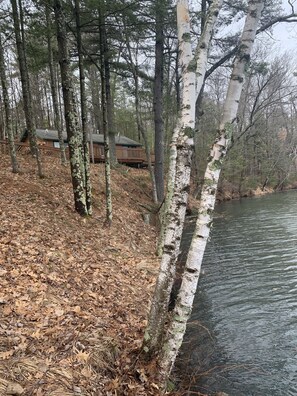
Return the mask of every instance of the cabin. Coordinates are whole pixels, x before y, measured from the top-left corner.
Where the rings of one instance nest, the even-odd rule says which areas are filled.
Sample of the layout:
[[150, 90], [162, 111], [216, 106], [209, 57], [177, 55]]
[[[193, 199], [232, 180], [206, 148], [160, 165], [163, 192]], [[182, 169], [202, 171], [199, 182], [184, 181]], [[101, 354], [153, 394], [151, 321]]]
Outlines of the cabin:
[[[141, 144], [125, 136], [116, 136], [116, 155], [119, 163], [138, 166], [147, 166], [146, 154], [144, 149]], [[58, 133], [56, 130], [40, 129], [36, 129], [37, 140], [40, 148], [50, 152], [59, 152], [60, 144], [59, 145]], [[101, 134], [89, 134], [90, 154], [90, 159], [94, 162], [104, 162], [104, 136]], [[28, 133], [25, 130], [20, 139], [21, 143], [29, 144]], [[66, 133], [63, 133], [63, 137], [65, 145], [68, 146], [67, 137]]]

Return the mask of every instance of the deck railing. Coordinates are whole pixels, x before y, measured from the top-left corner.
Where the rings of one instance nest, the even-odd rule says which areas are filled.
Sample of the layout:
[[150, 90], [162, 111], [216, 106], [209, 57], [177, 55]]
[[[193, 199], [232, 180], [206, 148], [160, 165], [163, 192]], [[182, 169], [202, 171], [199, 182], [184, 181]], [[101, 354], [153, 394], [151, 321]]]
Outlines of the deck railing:
[[[140, 147], [128, 147], [116, 146], [116, 156], [119, 163], [128, 164], [138, 164], [146, 167], [147, 163], [146, 154], [144, 149]], [[44, 155], [59, 158], [60, 156], [60, 150], [61, 149], [41, 144], [39, 144], [38, 147], [42, 156]], [[94, 158], [95, 162], [104, 162], [104, 147], [95, 144], [93, 148]], [[28, 143], [15, 142], [15, 147], [18, 152], [26, 153], [30, 153], [30, 148]], [[2, 153], [9, 154], [9, 145], [7, 140], [0, 140], [0, 149]], [[66, 155], [69, 159], [69, 149], [70, 148], [66, 147]], [[154, 162], [154, 155], [151, 155], [152, 164]]]

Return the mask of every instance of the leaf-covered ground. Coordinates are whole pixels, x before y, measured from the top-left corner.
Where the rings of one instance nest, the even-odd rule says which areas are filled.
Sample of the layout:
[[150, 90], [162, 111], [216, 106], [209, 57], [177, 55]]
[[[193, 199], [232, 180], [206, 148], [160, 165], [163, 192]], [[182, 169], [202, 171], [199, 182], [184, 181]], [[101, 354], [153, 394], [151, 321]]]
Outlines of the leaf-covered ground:
[[150, 205], [148, 171], [122, 167], [113, 171], [112, 182], [114, 213], [113, 225], [110, 229], [104, 227], [105, 214], [104, 175], [103, 165], [92, 166], [94, 215], [86, 220], [74, 212], [70, 175], [68, 168], [63, 168], [57, 159], [44, 158], [46, 178], [41, 180], [36, 176], [35, 163], [29, 156], [21, 158], [22, 174], [13, 175], [10, 170], [9, 159], [2, 155], [0, 171], [0, 388], [0, 395], [14, 394], [59, 396], [82, 395], [149, 395], [158, 394], [157, 386], [148, 377], [148, 373], [137, 365], [137, 356], [130, 352], [139, 349], [146, 320], [147, 311], [158, 265], [154, 253], [156, 236], [154, 227], [144, 224], [141, 214], [144, 210], [142, 205]]

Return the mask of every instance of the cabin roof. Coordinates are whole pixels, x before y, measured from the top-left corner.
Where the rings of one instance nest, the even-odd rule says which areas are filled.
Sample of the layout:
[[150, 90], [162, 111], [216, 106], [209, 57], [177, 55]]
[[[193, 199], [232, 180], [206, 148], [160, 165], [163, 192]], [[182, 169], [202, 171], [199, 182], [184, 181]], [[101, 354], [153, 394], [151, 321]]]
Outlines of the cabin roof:
[[[58, 141], [58, 134], [57, 130], [41, 129], [36, 129], [36, 134], [38, 138], [43, 140]], [[142, 144], [131, 139], [125, 136], [116, 136], [115, 139], [117, 145], [126, 146], [140, 147]], [[104, 142], [104, 138], [103, 134], [92, 134], [92, 141], [95, 143], [103, 144]], [[21, 136], [20, 141], [23, 142], [27, 140], [28, 134], [27, 130], [25, 130]], [[63, 137], [66, 142], [67, 140], [67, 135], [64, 131], [63, 133]]]

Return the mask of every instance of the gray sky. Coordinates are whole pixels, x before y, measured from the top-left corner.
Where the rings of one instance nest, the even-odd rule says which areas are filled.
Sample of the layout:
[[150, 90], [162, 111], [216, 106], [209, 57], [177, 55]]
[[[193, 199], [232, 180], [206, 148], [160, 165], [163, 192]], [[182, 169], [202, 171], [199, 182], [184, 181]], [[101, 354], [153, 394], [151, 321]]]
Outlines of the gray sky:
[[[291, 54], [294, 56], [297, 48], [297, 23], [280, 23], [274, 27], [273, 31], [273, 35], [270, 42], [274, 43], [275, 50], [280, 52], [291, 51], [295, 52]], [[291, 14], [291, 8], [289, 5], [287, 0], [283, 0], [283, 8], [286, 14]], [[297, 1], [293, 0], [292, 3], [294, 3], [295, 8], [295, 12], [297, 12]], [[264, 35], [265, 37], [265, 32]]]
[[[296, 57], [295, 52], [297, 55], [297, 22], [291, 23], [287, 23], [283, 22], [275, 25], [273, 28], [272, 32], [264, 32], [260, 35], [257, 36], [257, 41], [262, 43], [263, 46], [267, 48], [271, 48], [271, 55], [279, 55], [285, 52], [291, 53], [294, 58]], [[245, 18], [243, 17], [239, 20], [233, 21], [232, 25], [226, 27], [222, 29], [226, 34], [230, 34], [235, 31], [240, 31], [243, 26]], [[292, 13], [292, 9], [287, 0], [283, 0], [282, 3], [283, 10], [282, 15], [288, 15]], [[297, 14], [297, 0], [290, 0], [295, 7], [295, 11]]]

